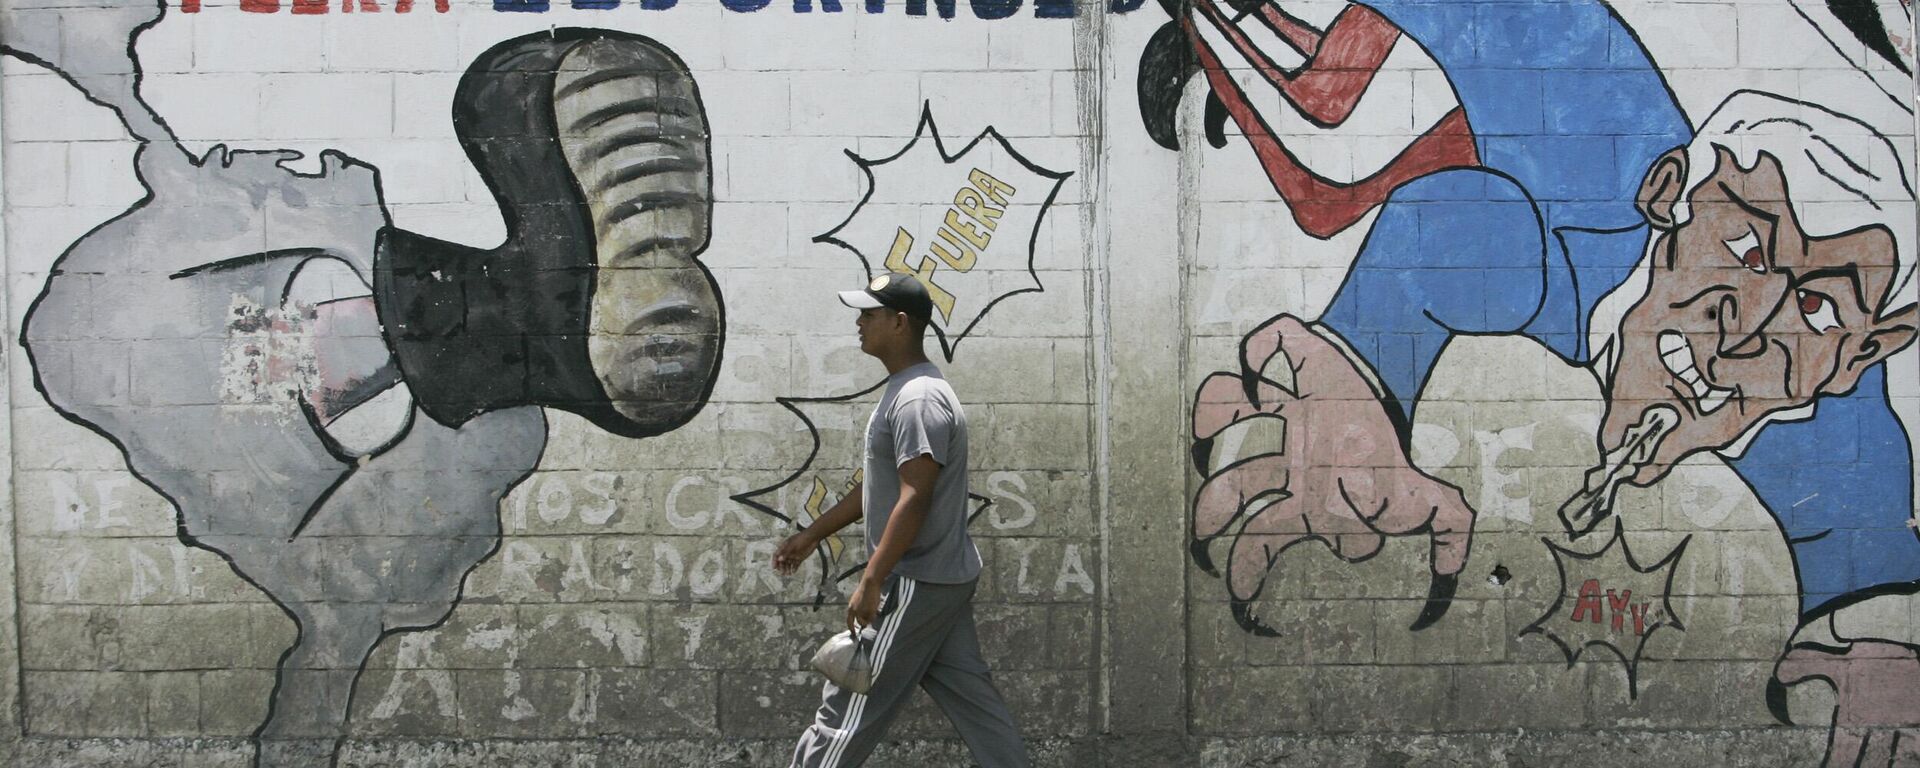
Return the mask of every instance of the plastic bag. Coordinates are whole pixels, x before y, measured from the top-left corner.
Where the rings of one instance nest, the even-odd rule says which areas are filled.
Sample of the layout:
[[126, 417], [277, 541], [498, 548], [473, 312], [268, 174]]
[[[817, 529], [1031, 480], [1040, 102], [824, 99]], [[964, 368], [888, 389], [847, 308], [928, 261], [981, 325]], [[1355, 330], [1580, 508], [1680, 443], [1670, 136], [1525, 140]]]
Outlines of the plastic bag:
[[835, 633], [824, 642], [812, 657], [811, 666], [835, 684], [859, 694], [866, 694], [871, 688], [873, 673], [872, 649], [875, 633], [871, 627], [856, 634], [852, 631]]

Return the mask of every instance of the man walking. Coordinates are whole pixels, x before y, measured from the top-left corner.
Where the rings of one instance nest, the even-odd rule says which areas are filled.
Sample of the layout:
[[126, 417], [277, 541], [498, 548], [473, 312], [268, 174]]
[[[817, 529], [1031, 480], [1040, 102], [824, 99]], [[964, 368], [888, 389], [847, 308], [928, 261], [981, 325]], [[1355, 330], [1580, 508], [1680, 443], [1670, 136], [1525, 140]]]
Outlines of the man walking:
[[842, 302], [861, 311], [856, 322], [862, 351], [882, 361], [889, 374], [887, 386], [869, 421], [864, 441], [864, 478], [829, 511], [786, 540], [775, 554], [774, 567], [790, 574], [829, 536], [864, 516], [869, 561], [845, 611], [849, 631], [870, 627], [873, 679], [870, 691], [862, 695], [827, 682], [815, 721], [803, 734], [791, 759], [793, 768], [838, 768], [863, 764], [917, 683], [946, 714], [983, 768], [1023, 768], [1029, 763], [1020, 734], [981, 657], [971, 604], [982, 562], [968, 533], [967, 420], [955, 393], [924, 353], [924, 335], [934, 309], [926, 288], [914, 276], [892, 273], [875, 278], [866, 289], [839, 293]]

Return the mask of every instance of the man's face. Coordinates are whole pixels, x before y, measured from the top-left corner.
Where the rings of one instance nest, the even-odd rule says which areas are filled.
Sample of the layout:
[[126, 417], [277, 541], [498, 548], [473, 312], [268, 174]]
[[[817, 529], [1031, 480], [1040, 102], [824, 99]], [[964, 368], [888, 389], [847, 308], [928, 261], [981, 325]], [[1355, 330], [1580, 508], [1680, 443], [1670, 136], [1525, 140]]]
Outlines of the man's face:
[[[1895, 273], [1895, 244], [1890, 232], [1879, 225], [1821, 238], [1808, 237], [1796, 219], [1779, 162], [1763, 152], [1753, 170], [1741, 171], [1734, 156], [1716, 147], [1717, 165], [1711, 178], [1693, 193], [1687, 223], [1660, 228], [1655, 239], [1648, 294], [1624, 316], [1601, 439], [1603, 451], [1615, 450], [1648, 407], [1664, 404], [1678, 412], [1679, 420], [1632, 482], [1649, 485], [1687, 454], [1729, 446], [1767, 414], [1804, 406], [1820, 395], [1850, 391], [1863, 371], [1913, 340], [1913, 307], [1878, 322], [1874, 313]], [[1651, 172], [1640, 203], [1657, 228], [1670, 215], [1679, 180], [1685, 178], [1684, 155], [1678, 155], [1677, 178], [1669, 166], [1666, 184], [1655, 183], [1662, 167]], [[1661, 163], [1677, 161], [1671, 153]]]
[[903, 316], [895, 310], [885, 307], [860, 310], [856, 320], [857, 329], [861, 350], [869, 355], [880, 356], [889, 346], [897, 328], [894, 327]]

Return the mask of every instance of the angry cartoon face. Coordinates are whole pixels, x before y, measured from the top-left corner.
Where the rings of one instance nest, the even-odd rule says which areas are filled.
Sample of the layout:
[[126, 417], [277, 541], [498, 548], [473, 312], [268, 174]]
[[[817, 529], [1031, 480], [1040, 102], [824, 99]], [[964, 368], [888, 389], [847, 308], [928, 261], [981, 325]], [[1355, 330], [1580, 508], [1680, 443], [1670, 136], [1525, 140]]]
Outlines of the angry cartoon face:
[[1644, 412], [1663, 404], [1674, 409], [1678, 420], [1631, 479], [1637, 485], [1651, 484], [1687, 454], [1731, 446], [1767, 417], [1807, 406], [1819, 396], [1849, 393], [1865, 370], [1913, 341], [1916, 309], [1912, 304], [1888, 314], [1881, 310], [1897, 274], [1896, 241], [1886, 226], [1863, 226], [1828, 236], [1810, 236], [1798, 211], [1819, 209], [1818, 205], [1796, 206], [1781, 160], [1763, 151], [1746, 169], [1724, 148], [1714, 146], [1715, 168], [1705, 181], [1693, 187], [1681, 217], [1675, 217], [1688, 160], [1682, 149], [1663, 155], [1648, 176], [1639, 203], [1655, 229], [1646, 294], [1623, 318], [1601, 444], [1608, 452], [1620, 446]]

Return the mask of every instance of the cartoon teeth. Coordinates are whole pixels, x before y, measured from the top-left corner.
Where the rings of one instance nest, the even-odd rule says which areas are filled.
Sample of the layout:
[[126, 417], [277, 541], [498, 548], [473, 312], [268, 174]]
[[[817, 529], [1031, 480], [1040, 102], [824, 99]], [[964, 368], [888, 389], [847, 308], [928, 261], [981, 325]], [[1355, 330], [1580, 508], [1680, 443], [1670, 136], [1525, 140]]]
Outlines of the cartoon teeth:
[[1711, 413], [1724, 405], [1733, 394], [1732, 390], [1714, 387], [1706, 382], [1694, 365], [1694, 357], [1690, 345], [1682, 335], [1676, 332], [1668, 331], [1660, 334], [1657, 339], [1659, 352], [1664, 365], [1674, 377], [1687, 385], [1693, 391], [1699, 411], [1703, 414]]

